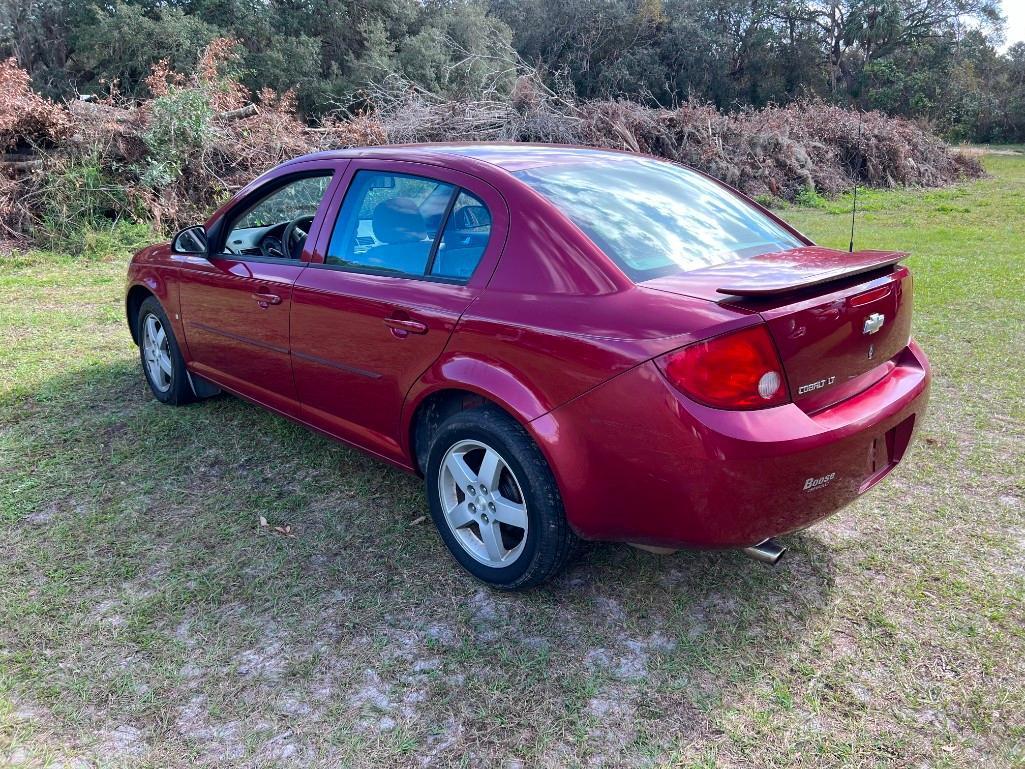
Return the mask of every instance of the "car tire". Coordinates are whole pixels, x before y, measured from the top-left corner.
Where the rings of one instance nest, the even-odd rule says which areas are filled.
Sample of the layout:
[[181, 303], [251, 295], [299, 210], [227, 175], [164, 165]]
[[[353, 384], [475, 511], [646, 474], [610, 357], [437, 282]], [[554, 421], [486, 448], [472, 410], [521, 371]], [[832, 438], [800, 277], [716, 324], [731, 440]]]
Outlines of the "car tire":
[[177, 406], [186, 404], [195, 400], [181, 352], [166, 314], [157, 299], [151, 296], [142, 302], [137, 318], [137, 335], [143, 372], [152, 393], [161, 403]]
[[499, 590], [520, 590], [539, 585], [556, 575], [579, 551], [581, 542], [567, 523], [555, 477], [540, 450], [523, 427], [498, 409], [486, 407], [457, 412], [441, 424], [432, 438], [424, 480], [431, 514], [441, 537], [456, 560], [476, 578]]

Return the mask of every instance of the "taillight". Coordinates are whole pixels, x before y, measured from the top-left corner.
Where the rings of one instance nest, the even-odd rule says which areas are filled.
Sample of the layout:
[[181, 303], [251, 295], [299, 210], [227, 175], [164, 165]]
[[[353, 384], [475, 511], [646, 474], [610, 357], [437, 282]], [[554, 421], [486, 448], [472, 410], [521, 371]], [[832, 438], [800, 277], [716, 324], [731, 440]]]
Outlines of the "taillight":
[[676, 350], [659, 358], [658, 363], [672, 384], [690, 398], [709, 406], [725, 409], [757, 409], [780, 405], [791, 401], [783, 376], [782, 365], [766, 326], [758, 325]]

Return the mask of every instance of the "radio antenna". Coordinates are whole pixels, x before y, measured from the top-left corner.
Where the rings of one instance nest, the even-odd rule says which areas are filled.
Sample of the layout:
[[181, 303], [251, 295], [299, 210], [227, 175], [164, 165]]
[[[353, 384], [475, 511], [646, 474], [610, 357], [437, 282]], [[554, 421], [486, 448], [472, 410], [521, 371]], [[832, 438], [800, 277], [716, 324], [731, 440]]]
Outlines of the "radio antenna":
[[856, 146], [857, 154], [857, 165], [853, 168], [854, 174], [853, 201], [852, 210], [849, 252], [853, 254], [854, 244], [855, 218], [856, 218], [857, 202], [858, 184], [862, 158], [861, 151], [862, 126], [863, 122], [863, 112], [859, 109], [859, 120]]

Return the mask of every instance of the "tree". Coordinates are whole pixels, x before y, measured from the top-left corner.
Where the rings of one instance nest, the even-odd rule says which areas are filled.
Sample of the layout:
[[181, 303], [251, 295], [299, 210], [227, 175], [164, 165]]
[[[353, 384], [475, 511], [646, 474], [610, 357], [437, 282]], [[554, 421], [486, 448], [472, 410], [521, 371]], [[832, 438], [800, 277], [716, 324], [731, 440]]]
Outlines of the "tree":
[[105, 83], [115, 84], [125, 95], [140, 96], [146, 94], [145, 79], [154, 63], [166, 59], [172, 68], [179, 71], [191, 71], [204, 47], [222, 32], [218, 28], [179, 8], [168, 7], [148, 12], [140, 5], [118, 0], [105, 10], [97, 11], [91, 23], [76, 29], [73, 38], [75, 52], [72, 63], [81, 83], [96, 88]]
[[1022, 50], [997, 53], [1002, 24], [998, 0], [1, 0], [0, 5], [0, 56], [14, 56], [30, 72], [35, 88], [52, 97], [101, 90], [114, 80], [127, 96], [141, 95], [150, 66], [166, 57], [176, 69], [189, 70], [203, 45], [216, 36], [241, 40], [244, 82], [251, 89], [295, 90], [302, 113], [312, 118], [334, 109], [366, 106], [363, 88], [394, 73], [442, 95], [470, 94], [489, 87], [510, 88], [517, 57], [546, 71], [555, 90], [570, 89], [579, 97], [630, 97], [668, 106], [693, 97], [727, 110], [814, 97], [926, 119], [956, 137], [1025, 138], [1022, 109]]

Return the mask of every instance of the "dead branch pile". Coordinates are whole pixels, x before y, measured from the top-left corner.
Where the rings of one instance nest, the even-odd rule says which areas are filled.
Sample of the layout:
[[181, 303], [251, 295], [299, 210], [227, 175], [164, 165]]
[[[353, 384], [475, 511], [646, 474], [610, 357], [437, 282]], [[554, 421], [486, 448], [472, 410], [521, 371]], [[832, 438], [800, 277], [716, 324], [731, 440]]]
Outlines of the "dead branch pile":
[[210, 45], [191, 78], [171, 71], [163, 62], [156, 66], [147, 82], [153, 98], [137, 104], [121, 103], [115, 93], [101, 101], [77, 101], [63, 107], [32, 93], [27, 75], [10, 59], [0, 67], [0, 237], [38, 243], [67, 242], [78, 229], [119, 220], [148, 223], [165, 230], [200, 220], [238, 188], [285, 159], [323, 149], [393, 143], [448, 141], [526, 141], [568, 143], [649, 153], [692, 165], [753, 195], [770, 195], [791, 200], [808, 189], [830, 196], [849, 189], [854, 180], [873, 186], [938, 186], [983, 173], [977, 161], [950, 150], [942, 141], [910, 122], [871, 112], [861, 114], [815, 101], [725, 114], [707, 105], [689, 103], [674, 109], [659, 109], [624, 100], [581, 101], [548, 88], [537, 72], [525, 70], [512, 88], [483, 87], [473, 99], [447, 100], [397, 78], [388, 79], [367, 91], [368, 112], [335, 115], [312, 127], [299, 120], [291, 92], [250, 94], [232, 71], [234, 44], [221, 39]]
[[855, 180], [872, 187], [940, 186], [983, 174], [978, 162], [951, 150], [940, 139], [911, 122], [875, 112], [860, 113], [816, 101], [726, 114], [706, 104], [688, 103], [674, 109], [653, 108], [625, 100], [576, 101], [551, 91], [532, 73], [519, 77], [510, 97], [491, 94], [489, 98], [461, 102], [447, 101], [395, 79], [386, 82], [373, 91], [377, 119], [391, 143], [439, 141], [529, 141], [569, 143], [642, 152], [682, 162], [708, 173], [752, 195], [769, 195], [791, 200], [808, 188], [828, 196], [849, 190]]

